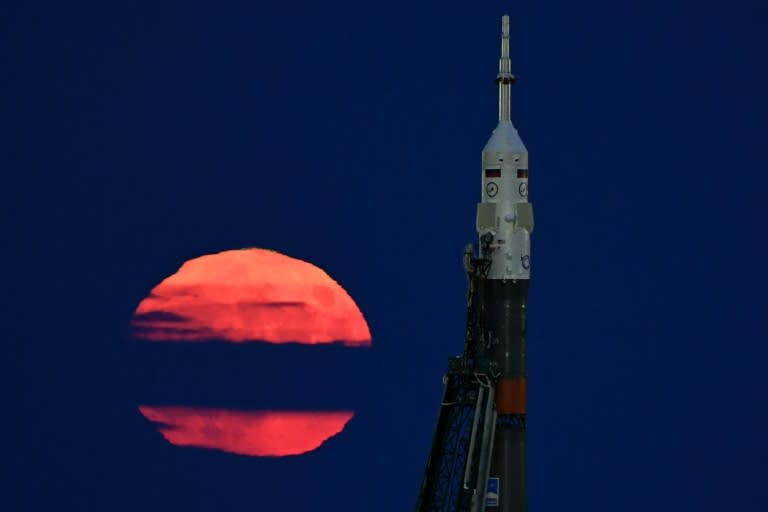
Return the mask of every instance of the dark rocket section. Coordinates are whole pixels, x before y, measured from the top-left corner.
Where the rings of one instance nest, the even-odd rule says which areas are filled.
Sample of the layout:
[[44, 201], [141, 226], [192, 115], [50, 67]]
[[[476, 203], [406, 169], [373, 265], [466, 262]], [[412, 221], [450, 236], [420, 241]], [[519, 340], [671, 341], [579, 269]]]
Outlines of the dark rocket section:
[[506, 416], [498, 418], [496, 426], [495, 442], [492, 459], [490, 477], [499, 477], [499, 490], [498, 507], [487, 507], [486, 510], [508, 512], [527, 511], [526, 460], [526, 450], [527, 434], [525, 428], [525, 415], [520, 416]]
[[[496, 410], [498, 414], [489, 475], [491, 486], [498, 485], [497, 505], [486, 506], [486, 510], [505, 512], [527, 512], [526, 475], [526, 446], [527, 440], [526, 419], [527, 357], [526, 328], [529, 280], [500, 280], [480, 279], [478, 283], [483, 323], [490, 339], [489, 362], [490, 374], [496, 377]], [[497, 484], [493, 479], [498, 478]]]
[[526, 431], [527, 356], [526, 341], [527, 302], [529, 280], [506, 280], [488, 279], [487, 274], [491, 261], [483, 249], [481, 257], [475, 258], [470, 246], [465, 253], [465, 264], [469, 278], [467, 325], [464, 354], [449, 360], [448, 371], [444, 379], [445, 389], [436, 430], [416, 510], [420, 512], [527, 512]]
[[491, 345], [490, 356], [491, 362], [490, 369], [499, 379], [514, 378], [523, 379], [527, 378], [526, 313], [529, 280], [492, 280], [486, 279], [479, 282], [480, 292], [485, 326], [491, 338]]

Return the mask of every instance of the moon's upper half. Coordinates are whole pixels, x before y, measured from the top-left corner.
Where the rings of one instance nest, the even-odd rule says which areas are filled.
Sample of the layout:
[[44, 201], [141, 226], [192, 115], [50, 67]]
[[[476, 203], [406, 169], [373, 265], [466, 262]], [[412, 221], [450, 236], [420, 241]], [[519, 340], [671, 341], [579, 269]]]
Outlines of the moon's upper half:
[[228, 251], [199, 257], [185, 262], [177, 272], [160, 282], [138, 306], [132, 320], [132, 337], [150, 341], [173, 342], [227, 341], [237, 343], [252, 341], [315, 344], [340, 342], [348, 346], [371, 346], [371, 336], [366, 320], [350, 295], [323, 270], [307, 262], [272, 251], [254, 248]]

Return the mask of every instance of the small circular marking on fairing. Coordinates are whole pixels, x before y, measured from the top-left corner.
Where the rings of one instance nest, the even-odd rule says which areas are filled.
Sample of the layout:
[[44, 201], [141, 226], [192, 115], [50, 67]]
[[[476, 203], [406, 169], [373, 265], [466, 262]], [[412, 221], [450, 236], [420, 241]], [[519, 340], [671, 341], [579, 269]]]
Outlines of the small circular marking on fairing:
[[530, 257], [529, 255], [525, 255], [521, 257], [521, 261], [523, 268], [527, 270], [528, 269], [530, 268]]
[[519, 192], [520, 196], [525, 197], [526, 197], [528, 192], [527, 187], [527, 183], [523, 182], [524, 183], [520, 183], [519, 188]]
[[498, 186], [495, 182], [491, 182], [486, 185], [486, 192], [489, 197], [494, 197], [498, 192]]

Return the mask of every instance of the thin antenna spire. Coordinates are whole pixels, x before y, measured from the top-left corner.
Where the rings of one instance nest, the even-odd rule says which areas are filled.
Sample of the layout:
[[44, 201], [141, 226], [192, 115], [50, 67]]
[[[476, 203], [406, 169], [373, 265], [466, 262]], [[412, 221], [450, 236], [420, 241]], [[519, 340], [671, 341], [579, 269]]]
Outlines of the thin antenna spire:
[[505, 14], [502, 18], [502, 34], [501, 57], [499, 63], [499, 71], [496, 81], [499, 87], [499, 121], [511, 121], [511, 85], [515, 82], [515, 78], [511, 71], [511, 62], [509, 54], [509, 37], [510, 33], [509, 24], [509, 16]]

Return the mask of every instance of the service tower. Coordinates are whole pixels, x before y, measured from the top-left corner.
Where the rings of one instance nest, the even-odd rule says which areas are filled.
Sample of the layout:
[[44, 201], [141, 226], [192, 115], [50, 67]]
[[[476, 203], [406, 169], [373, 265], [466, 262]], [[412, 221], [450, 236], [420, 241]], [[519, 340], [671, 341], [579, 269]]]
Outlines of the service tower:
[[469, 245], [464, 250], [464, 266], [469, 279], [467, 323], [463, 355], [449, 359], [439, 417], [416, 508], [417, 512], [527, 512], [526, 459], [526, 439], [527, 354], [526, 337], [527, 300], [531, 268], [530, 235], [533, 230], [533, 210], [528, 198], [528, 153], [511, 120], [511, 87], [514, 83], [509, 52], [509, 16], [502, 16], [501, 55], [497, 79], [499, 102], [499, 122], [482, 151], [481, 184], [481, 202], [477, 205], [476, 225], [479, 237], [479, 246]]

